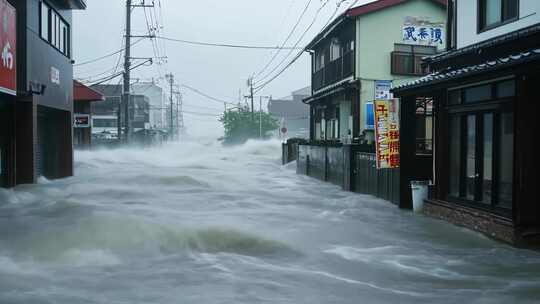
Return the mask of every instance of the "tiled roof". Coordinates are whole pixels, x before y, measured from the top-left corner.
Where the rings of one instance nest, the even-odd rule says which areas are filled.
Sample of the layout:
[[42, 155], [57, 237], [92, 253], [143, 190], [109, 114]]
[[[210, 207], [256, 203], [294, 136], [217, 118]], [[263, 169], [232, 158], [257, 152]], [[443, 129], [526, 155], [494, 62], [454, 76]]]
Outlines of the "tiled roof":
[[408, 83], [398, 86], [393, 89], [394, 92], [425, 86], [467, 76], [498, 69], [517, 64], [528, 62], [528, 61], [540, 59], [540, 48], [500, 58], [480, 64], [465, 67], [457, 69], [448, 68], [444, 70], [433, 73]]
[[[349, 9], [346, 13], [347, 17], [354, 17], [363, 15], [380, 10], [384, 9], [401, 4], [408, 1], [406, 0], [379, 0]], [[434, 2], [441, 5], [446, 6], [447, 4], [447, 0], [431, 0]]]

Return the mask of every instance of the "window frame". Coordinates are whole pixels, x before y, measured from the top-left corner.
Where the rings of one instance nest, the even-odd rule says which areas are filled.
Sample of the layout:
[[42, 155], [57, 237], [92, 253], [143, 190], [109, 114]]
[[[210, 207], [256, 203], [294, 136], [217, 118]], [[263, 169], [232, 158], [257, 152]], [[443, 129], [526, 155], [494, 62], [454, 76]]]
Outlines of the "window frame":
[[[66, 57], [71, 59], [71, 29], [70, 25], [60, 14], [57, 10], [46, 1], [40, 0], [39, 3], [39, 37], [53, 48]], [[43, 9], [44, 5], [48, 9], [47, 38], [43, 38]]]
[[514, 0], [517, 1], [516, 13], [517, 16], [503, 20], [504, 16], [505, 3], [512, 0], [501, 0], [501, 8], [500, 17], [501, 21], [488, 25], [485, 24], [485, 14], [486, 16], [485, 8], [485, 4], [487, 0], [477, 0], [477, 32], [478, 34], [500, 27], [516, 21], [520, 19], [520, 0]]
[[[450, 138], [450, 122], [456, 117], [460, 125], [459, 168], [459, 195], [455, 196], [452, 192], [451, 182], [452, 178], [449, 174], [446, 178], [446, 187], [448, 191], [444, 194], [448, 201], [483, 210], [503, 216], [508, 217], [512, 214], [514, 207], [508, 208], [501, 206], [500, 189], [497, 189], [500, 176], [500, 168], [498, 162], [501, 156], [500, 145], [500, 125], [503, 114], [512, 113], [515, 125], [515, 115], [514, 106], [517, 94], [515, 86], [513, 96], [498, 96], [496, 91], [500, 84], [510, 81], [517, 81], [513, 78], [509, 78], [486, 83], [480, 83], [476, 85], [447, 90], [447, 96], [457, 91], [461, 98], [461, 104], [446, 104], [445, 109], [448, 124], [447, 129], [447, 137]], [[475, 198], [471, 200], [466, 197], [467, 176], [464, 171], [466, 167], [467, 138], [466, 133], [467, 129], [466, 120], [471, 115], [476, 117], [475, 127], [476, 131], [475, 148], [475, 159], [477, 176], [475, 182]], [[485, 172], [484, 163], [485, 159], [484, 148], [485, 141], [484, 120], [486, 114], [493, 114], [492, 155], [491, 166], [492, 172], [491, 199], [490, 203], [485, 203], [483, 185]], [[492, 95], [490, 99], [468, 103], [464, 101], [465, 90], [486, 85], [492, 85]], [[515, 192], [515, 175], [512, 175], [512, 192]], [[452, 163], [451, 154], [447, 154], [448, 165]], [[448, 168], [447, 175], [453, 170]], [[513, 149], [515, 154], [515, 145]]]
[[[435, 46], [418, 45], [396, 43], [394, 46], [394, 50], [391, 54], [391, 75], [422, 76], [429, 74], [429, 70], [422, 68], [421, 65], [424, 57], [434, 55], [437, 53], [437, 47]], [[412, 59], [412, 70], [408, 71], [398, 70], [397, 67], [398, 58], [403, 58], [405, 57]], [[420, 67], [421, 72], [418, 72], [418, 67]]]

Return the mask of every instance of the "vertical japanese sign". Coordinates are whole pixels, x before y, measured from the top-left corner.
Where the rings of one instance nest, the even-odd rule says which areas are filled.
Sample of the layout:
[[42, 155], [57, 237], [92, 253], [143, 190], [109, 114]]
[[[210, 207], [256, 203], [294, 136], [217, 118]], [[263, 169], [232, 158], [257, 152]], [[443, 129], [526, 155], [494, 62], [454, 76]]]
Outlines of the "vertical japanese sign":
[[0, 92], [6, 93], [12, 95], [16, 95], [16, 9], [5, 0], [0, 0], [0, 50], [1, 56], [0, 65]]
[[377, 169], [398, 168], [400, 165], [400, 149], [399, 110], [399, 99], [391, 99], [389, 100], [377, 100], [374, 102], [375, 122], [376, 151], [377, 165]]
[[445, 24], [442, 22], [431, 22], [425, 18], [407, 17], [402, 28], [403, 42], [410, 44], [424, 45], [435, 46], [444, 46], [445, 42]]

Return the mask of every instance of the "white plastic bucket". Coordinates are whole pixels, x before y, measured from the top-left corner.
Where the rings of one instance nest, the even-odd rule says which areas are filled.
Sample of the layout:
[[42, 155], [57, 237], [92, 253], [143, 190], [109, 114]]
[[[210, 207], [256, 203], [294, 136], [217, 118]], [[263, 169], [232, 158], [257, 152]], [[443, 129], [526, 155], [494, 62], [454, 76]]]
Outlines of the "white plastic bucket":
[[412, 196], [413, 202], [413, 208], [414, 212], [421, 212], [423, 208], [424, 202], [428, 197], [428, 188], [429, 182], [427, 181], [411, 181]]

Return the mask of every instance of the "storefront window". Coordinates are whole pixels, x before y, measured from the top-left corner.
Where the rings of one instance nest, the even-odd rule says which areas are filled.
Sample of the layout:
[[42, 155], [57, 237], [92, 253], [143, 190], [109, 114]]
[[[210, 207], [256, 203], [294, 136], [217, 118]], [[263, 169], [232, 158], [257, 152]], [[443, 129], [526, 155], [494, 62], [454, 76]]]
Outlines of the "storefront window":
[[467, 143], [466, 154], [466, 198], [469, 200], [474, 200], [475, 198], [477, 174], [476, 165], [476, 115], [469, 115], [467, 118], [467, 123], [466, 127], [467, 133], [467, 138], [466, 145]]
[[[514, 120], [511, 97], [515, 95], [515, 84], [514, 79], [460, 89], [448, 92], [448, 103], [447, 108], [450, 113], [448, 129], [449, 142], [448, 161], [449, 165], [448, 188], [448, 198], [457, 202], [470, 203], [475, 203], [485, 208], [490, 208], [502, 214], [509, 214], [506, 210], [512, 209], [513, 195], [514, 130], [513, 128]], [[476, 103], [484, 102], [481, 107], [471, 107], [470, 102]]]
[[460, 165], [461, 159], [460, 155], [461, 147], [461, 121], [460, 116], [453, 116], [450, 120], [450, 124], [449, 131], [450, 135], [449, 148], [450, 160], [449, 164], [450, 184], [450, 190], [449, 194], [453, 197], [460, 197]]
[[483, 142], [483, 164], [482, 201], [487, 204], [492, 204], [493, 171], [493, 142], [494, 116], [492, 113], [484, 114], [483, 121], [483, 131], [484, 135]]
[[498, 189], [499, 193], [498, 205], [500, 207], [509, 209], [512, 208], [513, 184], [513, 179], [514, 141], [513, 124], [514, 122], [513, 113], [509, 112], [501, 113], [500, 124], [500, 139], [498, 163], [499, 175]]

